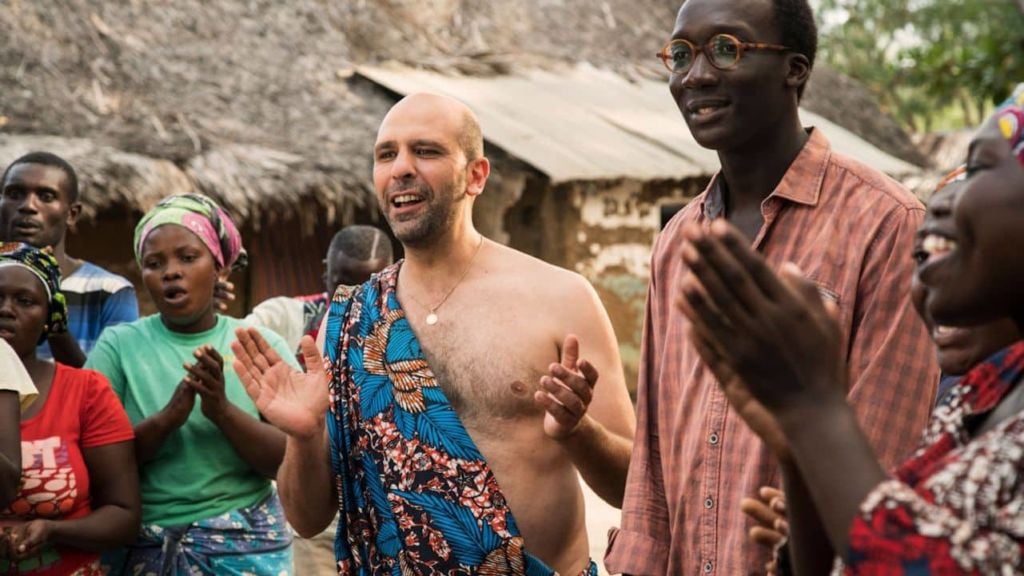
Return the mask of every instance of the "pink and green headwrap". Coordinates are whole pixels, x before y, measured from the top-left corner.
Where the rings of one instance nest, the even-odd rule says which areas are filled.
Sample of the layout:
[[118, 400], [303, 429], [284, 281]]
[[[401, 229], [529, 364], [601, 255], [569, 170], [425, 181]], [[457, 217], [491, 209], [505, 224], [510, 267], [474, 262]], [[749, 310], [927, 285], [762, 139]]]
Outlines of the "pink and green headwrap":
[[995, 120], [1001, 133], [1010, 143], [1013, 152], [1020, 162], [1024, 165], [1024, 84], [1020, 84], [1006, 101], [998, 107], [995, 113]]
[[247, 263], [247, 254], [242, 245], [241, 238], [236, 226], [226, 212], [206, 195], [191, 193], [167, 197], [161, 201], [141, 219], [135, 230], [134, 243], [136, 261], [141, 267], [142, 248], [149, 235], [158, 227], [170, 224], [179, 225], [193, 232], [210, 251], [220, 268], [242, 269]]

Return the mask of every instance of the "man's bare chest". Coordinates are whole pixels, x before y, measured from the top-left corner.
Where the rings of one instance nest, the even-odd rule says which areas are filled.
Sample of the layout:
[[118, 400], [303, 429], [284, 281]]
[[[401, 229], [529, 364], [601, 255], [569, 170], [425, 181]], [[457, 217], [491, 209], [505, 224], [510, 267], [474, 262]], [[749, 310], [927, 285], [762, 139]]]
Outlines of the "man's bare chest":
[[557, 361], [557, 350], [539, 329], [521, 325], [507, 325], [496, 318], [454, 319], [441, 316], [437, 324], [428, 325], [423, 321], [411, 321], [432, 370], [440, 386], [461, 417], [465, 418], [486, 417], [513, 419], [538, 413], [532, 398], [539, 385], [539, 379], [552, 361]]

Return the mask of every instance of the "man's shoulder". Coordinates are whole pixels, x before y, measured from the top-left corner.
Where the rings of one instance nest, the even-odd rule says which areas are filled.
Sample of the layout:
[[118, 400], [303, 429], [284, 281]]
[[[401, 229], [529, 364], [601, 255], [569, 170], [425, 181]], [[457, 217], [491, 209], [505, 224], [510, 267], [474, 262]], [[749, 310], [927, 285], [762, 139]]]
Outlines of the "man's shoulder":
[[124, 277], [111, 272], [97, 265], [84, 260], [79, 268], [61, 282], [61, 291], [78, 293], [95, 292], [104, 292], [112, 294], [127, 288], [134, 290], [132, 283]]
[[923, 203], [905, 186], [881, 171], [845, 154], [833, 150], [830, 156], [824, 191], [846, 195], [855, 195], [855, 200], [862, 199], [875, 205], [876, 210], [887, 207], [891, 209], [900, 208], [907, 210], [923, 210]]
[[504, 263], [500, 267], [505, 273], [517, 278], [528, 278], [540, 291], [557, 293], [567, 289], [579, 289], [589, 285], [588, 281], [579, 273], [550, 263], [515, 249], [501, 245], [500, 257]]

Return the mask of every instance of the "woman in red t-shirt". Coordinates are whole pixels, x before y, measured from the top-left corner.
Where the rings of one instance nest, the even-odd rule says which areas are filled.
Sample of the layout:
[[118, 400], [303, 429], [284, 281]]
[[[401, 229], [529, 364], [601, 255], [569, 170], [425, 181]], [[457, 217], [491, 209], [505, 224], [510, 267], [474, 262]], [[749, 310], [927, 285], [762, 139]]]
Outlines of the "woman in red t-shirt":
[[139, 493], [131, 424], [104, 376], [93, 371], [74, 368], [36, 358], [36, 347], [48, 334], [64, 328], [65, 304], [59, 290], [59, 267], [53, 256], [49, 252], [14, 243], [0, 245], [0, 337], [10, 343], [39, 391], [38, 399], [21, 415], [21, 485], [15, 500], [0, 513], [0, 574], [93, 576], [103, 574], [99, 566], [99, 551], [122, 546], [134, 540], [140, 521]]

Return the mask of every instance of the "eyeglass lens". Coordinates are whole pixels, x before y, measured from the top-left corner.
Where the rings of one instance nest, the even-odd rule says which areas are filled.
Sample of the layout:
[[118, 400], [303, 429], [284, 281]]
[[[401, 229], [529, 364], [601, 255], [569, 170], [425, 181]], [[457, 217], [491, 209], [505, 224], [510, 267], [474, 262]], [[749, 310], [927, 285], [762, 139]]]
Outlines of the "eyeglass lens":
[[[740, 47], [735, 39], [727, 35], [715, 35], [707, 44], [704, 51], [713, 66], [720, 68], [728, 68], [736, 64], [738, 60]], [[692, 47], [688, 42], [678, 41], [670, 45], [671, 66], [674, 72], [681, 73], [688, 71], [695, 61], [695, 55]]]

